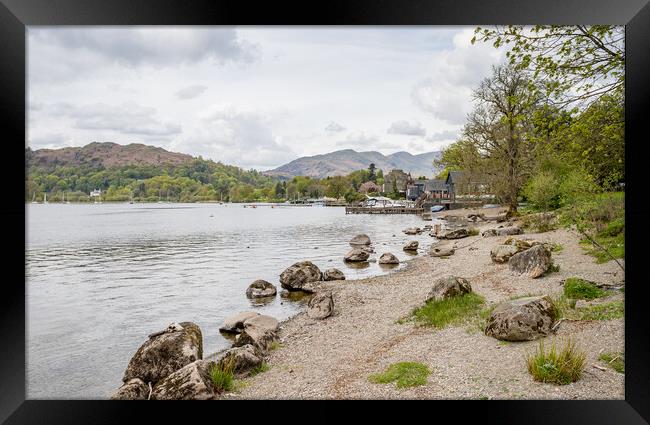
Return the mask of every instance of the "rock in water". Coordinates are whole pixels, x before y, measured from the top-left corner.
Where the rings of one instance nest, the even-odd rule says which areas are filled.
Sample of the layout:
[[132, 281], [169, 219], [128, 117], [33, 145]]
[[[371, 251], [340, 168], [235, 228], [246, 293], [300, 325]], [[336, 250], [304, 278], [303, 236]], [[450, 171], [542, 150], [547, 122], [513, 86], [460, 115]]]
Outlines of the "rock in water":
[[457, 228], [459, 229], [449, 230], [443, 231], [436, 234], [436, 238], [441, 239], [457, 239], [464, 238], [469, 236], [469, 231], [465, 228]]
[[110, 400], [147, 400], [149, 396], [149, 387], [145, 382], [138, 378], [134, 378], [125, 383], [117, 390], [111, 395]]
[[468, 280], [463, 278], [452, 276], [446, 276], [448, 277], [441, 278], [435, 281], [433, 287], [430, 291], [427, 297], [427, 301], [433, 300], [437, 301], [452, 297], [461, 295], [472, 292], [471, 286]]
[[509, 268], [517, 273], [524, 274], [532, 278], [537, 278], [546, 272], [552, 264], [551, 255], [551, 251], [542, 245], [536, 245], [528, 249], [514, 255], [508, 260]]
[[500, 304], [495, 308], [487, 322], [485, 330], [485, 334], [500, 340], [513, 341], [528, 341], [543, 337], [549, 334], [557, 316], [557, 311], [550, 297], [546, 296], [539, 296], [537, 297], [527, 297], [504, 302]]
[[211, 400], [217, 397], [217, 390], [212, 381], [210, 372], [212, 368], [217, 366], [214, 361], [198, 360], [187, 365], [171, 374], [156, 384], [153, 388], [151, 399], [156, 400]]
[[282, 287], [288, 290], [300, 290], [305, 283], [321, 281], [322, 274], [319, 268], [310, 261], [304, 261], [302, 262], [298, 262], [283, 271], [280, 276], [280, 282]]
[[421, 233], [421, 229], [417, 227], [413, 227], [402, 230], [404, 231], [402, 232], [408, 235], [415, 235]]
[[419, 242], [417, 241], [409, 241], [403, 248], [404, 251], [417, 251], [419, 244]]
[[[123, 382], [138, 378], [147, 383], [155, 383], [183, 367], [202, 358], [202, 332], [198, 325], [191, 322], [182, 322], [161, 333], [156, 334], [142, 345], [131, 359], [123, 376]], [[168, 330], [172, 328], [176, 330]]]
[[490, 255], [493, 262], [500, 263], [506, 263], [514, 255], [519, 252], [518, 248], [514, 246], [510, 245], [500, 245], [491, 250]]
[[379, 264], [399, 264], [399, 260], [396, 256], [391, 253], [386, 253], [382, 254], [378, 261]]
[[257, 298], [264, 297], [275, 296], [277, 292], [276, 287], [272, 284], [264, 280], [259, 279], [253, 282], [248, 288], [245, 295], [249, 298]]
[[442, 247], [438, 248], [431, 248], [429, 252], [430, 255], [434, 257], [447, 257], [452, 255], [456, 252], [453, 248], [449, 248]]
[[319, 320], [324, 319], [328, 317], [332, 314], [334, 305], [333, 300], [332, 293], [329, 291], [324, 291], [318, 293], [312, 297], [308, 304], [308, 308], [307, 313], [308, 317]]
[[259, 315], [244, 321], [244, 330], [237, 336], [233, 346], [239, 347], [250, 344], [264, 352], [268, 351], [268, 349], [272, 342], [277, 341], [277, 331], [279, 327], [278, 321], [272, 317], [264, 315]]
[[350, 245], [370, 245], [371, 241], [369, 237], [365, 234], [359, 234], [355, 236], [349, 241]]
[[240, 333], [244, 328], [244, 322], [249, 319], [258, 315], [260, 313], [252, 312], [243, 312], [227, 318], [219, 329], [221, 332], [234, 333]]
[[326, 281], [341, 280], [345, 280], [345, 276], [342, 271], [336, 268], [331, 268], [326, 270], [323, 274], [323, 280]]
[[226, 366], [231, 367], [233, 372], [240, 375], [245, 374], [262, 363], [262, 353], [258, 348], [251, 344], [249, 344], [242, 346], [229, 349], [220, 359], [217, 364], [222, 367]]
[[349, 262], [360, 262], [367, 261], [369, 257], [369, 253], [367, 251], [360, 249], [355, 248], [355, 249], [350, 250], [344, 257], [344, 261]]

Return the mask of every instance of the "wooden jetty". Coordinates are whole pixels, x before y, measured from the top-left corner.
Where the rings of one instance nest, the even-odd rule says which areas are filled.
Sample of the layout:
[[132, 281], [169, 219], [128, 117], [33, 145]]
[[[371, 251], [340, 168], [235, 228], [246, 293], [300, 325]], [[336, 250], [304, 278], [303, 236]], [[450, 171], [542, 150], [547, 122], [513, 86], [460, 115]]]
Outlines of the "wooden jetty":
[[406, 207], [397, 207], [393, 206], [389, 207], [372, 207], [350, 206], [345, 206], [345, 214], [421, 214], [425, 211], [424, 208]]

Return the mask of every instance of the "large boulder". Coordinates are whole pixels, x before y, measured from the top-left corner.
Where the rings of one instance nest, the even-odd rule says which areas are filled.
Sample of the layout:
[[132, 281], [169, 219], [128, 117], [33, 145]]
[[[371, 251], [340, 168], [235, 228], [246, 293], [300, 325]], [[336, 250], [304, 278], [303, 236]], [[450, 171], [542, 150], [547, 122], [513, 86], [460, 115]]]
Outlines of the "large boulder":
[[436, 280], [432, 288], [427, 296], [427, 301], [433, 300], [437, 301], [452, 297], [461, 295], [472, 292], [471, 286], [468, 280], [466, 279], [454, 276], [448, 276]]
[[404, 231], [402, 232], [408, 235], [415, 235], [421, 233], [421, 229], [418, 227], [413, 227], [402, 230]]
[[244, 322], [249, 319], [258, 315], [260, 313], [252, 312], [242, 312], [227, 318], [219, 329], [221, 332], [232, 333], [240, 333], [244, 328]]
[[336, 268], [331, 268], [326, 270], [323, 274], [323, 281], [344, 280], [345, 280], [345, 276], [342, 271]]
[[250, 344], [264, 352], [268, 350], [269, 346], [278, 339], [277, 332], [279, 328], [279, 322], [272, 317], [264, 315], [259, 315], [244, 321], [244, 329], [236, 338], [233, 346], [239, 347]]
[[275, 286], [269, 282], [259, 279], [250, 284], [246, 291], [246, 296], [249, 298], [260, 298], [265, 297], [276, 296], [277, 290]]
[[518, 247], [511, 245], [499, 245], [492, 249], [490, 253], [491, 258], [493, 262], [500, 263], [506, 263], [514, 255], [519, 252]]
[[359, 234], [355, 236], [349, 241], [350, 245], [370, 245], [371, 241], [368, 235], [364, 234]]
[[531, 278], [537, 278], [546, 272], [552, 264], [551, 255], [551, 251], [546, 247], [542, 245], [536, 245], [528, 249], [514, 255], [508, 260], [509, 268], [517, 273], [524, 274]]
[[452, 255], [456, 252], [453, 248], [443, 247], [432, 247], [429, 252], [430, 255], [434, 257], [447, 257]]
[[435, 237], [439, 239], [457, 239], [464, 238], [469, 236], [469, 231], [465, 228], [459, 228], [457, 229], [452, 229], [444, 230], [436, 234]]
[[123, 376], [123, 383], [138, 377], [146, 383], [155, 383], [186, 365], [202, 358], [202, 332], [198, 325], [191, 322], [172, 323], [165, 331], [154, 333], [137, 351], [131, 359]]
[[149, 387], [145, 382], [138, 378], [134, 378], [125, 383], [110, 396], [110, 400], [147, 400], [149, 396]]
[[399, 264], [399, 260], [396, 256], [391, 253], [386, 253], [382, 254], [378, 261], [379, 264]]
[[321, 280], [322, 274], [319, 268], [310, 261], [304, 261], [302, 262], [298, 262], [292, 265], [283, 271], [280, 276], [280, 282], [282, 287], [288, 290], [301, 290], [302, 286], [310, 282], [315, 282]]
[[557, 316], [557, 311], [550, 297], [548, 296], [537, 296], [535, 297], [527, 297], [504, 302], [498, 305], [493, 311], [487, 322], [485, 330], [485, 334], [500, 340], [513, 341], [524, 341], [533, 340], [548, 335], [551, 331], [554, 322]]
[[344, 261], [349, 262], [362, 262], [367, 261], [369, 257], [369, 253], [366, 251], [361, 249], [355, 248], [351, 250], [344, 256]]
[[409, 241], [408, 243], [404, 245], [403, 250], [406, 251], [417, 251], [419, 244], [419, 242], [417, 241]]
[[243, 346], [231, 348], [225, 352], [218, 362], [218, 366], [223, 368], [228, 367], [236, 374], [241, 375], [245, 374], [262, 363], [263, 359], [262, 353], [258, 348], [251, 344], [248, 344]]
[[156, 400], [211, 400], [217, 397], [218, 391], [212, 381], [210, 372], [216, 365], [215, 361], [202, 360], [198, 360], [187, 365], [171, 374], [156, 384], [153, 388], [151, 399]]
[[333, 300], [332, 293], [329, 291], [323, 291], [315, 294], [310, 300], [308, 304], [307, 314], [310, 318], [319, 320], [324, 319], [328, 317], [332, 314], [334, 305]]

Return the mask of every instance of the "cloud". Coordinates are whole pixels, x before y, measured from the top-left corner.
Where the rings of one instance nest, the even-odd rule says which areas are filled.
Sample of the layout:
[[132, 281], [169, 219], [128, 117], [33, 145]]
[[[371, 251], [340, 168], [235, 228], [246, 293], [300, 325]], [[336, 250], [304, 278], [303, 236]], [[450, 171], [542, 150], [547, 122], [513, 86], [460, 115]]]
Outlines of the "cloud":
[[63, 134], [57, 133], [52, 133], [38, 134], [38, 132], [34, 132], [30, 131], [28, 138], [28, 145], [34, 149], [47, 148], [59, 148], [65, 145], [68, 140]]
[[220, 64], [231, 62], [251, 61], [258, 55], [257, 47], [239, 38], [235, 28], [166, 27], [121, 27], [117, 28], [103, 27], [77, 29], [73, 28], [38, 28], [29, 30], [30, 41], [49, 46], [60, 46], [69, 51], [80, 51], [102, 56], [108, 61], [132, 67], [146, 64], [160, 66], [194, 63], [204, 60], [211, 60]]
[[432, 134], [428, 137], [425, 139], [430, 142], [434, 142], [450, 140], [454, 140], [458, 138], [458, 131], [453, 131], [448, 130], [444, 131], [438, 132]]
[[334, 133], [335, 132], [340, 132], [346, 130], [346, 128], [339, 124], [333, 121], [332, 121], [325, 127], [325, 131], [328, 132]]
[[271, 119], [261, 112], [245, 110], [240, 110], [230, 105], [214, 105], [199, 116], [201, 124], [186, 140], [175, 145], [176, 150], [182, 145], [182, 150], [194, 152], [225, 163], [234, 163], [244, 167], [263, 168], [274, 167], [296, 158], [294, 152], [288, 147], [282, 144], [282, 138], [273, 133]]
[[45, 107], [47, 115], [54, 117], [64, 117], [73, 120], [73, 128], [84, 130], [108, 130], [125, 135], [144, 136], [168, 136], [177, 134], [181, 132], [181, 126], [162, 122], [155, 118], [156, 109], [151, 107], [144, 107], [132, 102], [127, 102], [116, 106], [99, 103], [77, 107], [67, 103], [57, 103]]
[[183, 100], [187, 100], [192, 99], [197, 97], [207, 90], [208, 87], [203, 85], [191, 85], [193, 86], [188, 86], [181, 89], [174, 94], [179, 99]]
[[472, 45], [470, 41], [473, 35], [473, 28], [467, 28], [457, 33], [453, 38], [452, 48], [443, 51], [436, 55], [430, 77], [424, 79], [415, 84], [411, 93], [411, 99], [414, 105], [437, 118], [448, 123], [456, 125], [463, 124], [472, 107], [471, 96], [472, 90], [476, 88], [481, 80], [491, 73], [491, 64], [498, 63], [504, 56], [504, 49], [495, 49], [492, 45], [480, 43]]
[[344, 146], [347, 148], [363, 148], [373, 147], [378, 141], [378, 137], [374, 135], [369, 135], [364, 132], [360, 131], [354, 131], [349, 134], [342, 140], [336, 142], [336, 146]]
[[410, 123], [404, 120], [400, 121], [393, 122], [386, 132], [389, 134], [405, 135], [414, 136], [420, 136], [424, 137], [426, 135], [426, 131], [419, 122]]

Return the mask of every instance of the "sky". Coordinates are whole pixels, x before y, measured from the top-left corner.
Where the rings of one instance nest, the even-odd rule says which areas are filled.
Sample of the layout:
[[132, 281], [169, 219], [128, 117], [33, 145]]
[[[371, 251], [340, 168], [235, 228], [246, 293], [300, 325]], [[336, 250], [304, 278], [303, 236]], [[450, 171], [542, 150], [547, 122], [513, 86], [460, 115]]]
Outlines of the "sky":
[[472, 106], [470, 93], [491, 71], [491, 66], [503, 62], [506, 53], [482, 42], [471, 46], [474, 27], [409, 26], [349, 27], [54, 27], [29, 26], [28, 31], [28, 116], [27, 143], [32, 149], [82, 146], [92, 142], [142, 143], [242, 167], [269, 170], [297, 158], [346, 149], [379, 151], [384, 154], [405, 151], [415, 154], [440, 150], [455, 140]]

